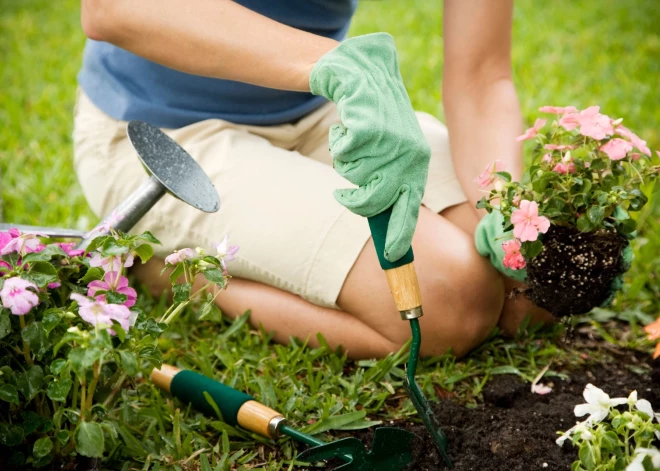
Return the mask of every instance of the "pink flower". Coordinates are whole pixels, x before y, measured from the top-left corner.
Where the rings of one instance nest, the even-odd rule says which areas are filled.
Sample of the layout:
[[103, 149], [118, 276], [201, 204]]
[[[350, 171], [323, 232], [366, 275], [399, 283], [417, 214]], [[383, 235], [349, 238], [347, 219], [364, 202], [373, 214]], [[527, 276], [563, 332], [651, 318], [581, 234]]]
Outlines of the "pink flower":
[[[120, 324], [125, 331], [128, 331], [131, 326], [134, 325], [136, 316], [124, 305], [112, 304], [108, 304], [102, 301], [93, 301], [86, 297], [76, 293], [72, 293], [70, 298], [77, 302], [79, 307], [78, 311], [81, 318], [94, 326], [101, 325], [108, 327], [115, 321]], [[108, 328], [108, 332], [113, 335], [117, 335], [112, 329]]]
[[542, 383], [536, 383], [532, 385], [532, 392], [536, 394], [543, 395], [549, 394], [553, 390], [552, 387], [545, 385]]
[[520, 207], [519, 206], [521, 199], [521, 195], [515, 195], [511, 202], [512, 206], [516, 207]]
[[4, 276], [5, 273], [11, 270], [11, 268], [12, 268], [10, 264], [4, 261], [0, 260], [0, 277]]
[[514, 210], [511, 216], [511, 221], [514, 225], [514, 236], [522, 242], [529, 241], [537, 241], [539, 232], [546, 233], [550, 226], [550, 222], [546, 217], [538, 215], [538, 204], [534, 201], [522, 200], [520, 204], [520, 209]]
[[486, 188], [494, 182], [497, 177], [496, 172], [500, 172], [505, 169], [505, 165], [499, 160], [496, 160], [491, 163], [487, 165], [485, 169], [474, 181], [474, 182], [478, 183], [480, 188]]
[[590, 168], [590, 162], [586, 162], [585, 160], [584, 165], [585, 168]]
[[543, 156], [542, 161], [543, 163], [550, 164], [553, 162], [552, 155], [549, 153], [547, 153]]
[[73, 257], [81, 255], [84, 253], [84, 250], [79, 249], [75, 249], [76, 244], [75, 242], [72, 242], [68, 243], [57, 243], [57, 244], [69, 257]]
[[124, 269], [132, 266], [134, 262], [134, 258], [133, 254], [129, 252], [127, 255], [119, 255], [115, 256], [103, 257], [100, 253], [96, 252], [90, 261], [90, 266], [95, 267], [101, 267], [107, 272], [119, 271], [120, 267], [122, 267], [122, 257], [125, 257], [125, 260], [123, 264]]
[[562, 162], [557, 163], [553, 169], [553, 171], [562, 174], [574, 173], [575, 171], [575, 164], [571, 162], [567, 163], [566, 163], [562, 161]]
[[650, 157], [651, 155], [651, 151], [647, 146], [646, 141], [643, 140], [638, 136], [627, 128], [621, 125], [616, 128], [616, 133], [620, 135], [629, 139], [633, 146], [640, 150], [644, 154]]
[[98, 280], [93, 281], [88, 284], [88, 291], [87, 296], [92, 297], [101, 302], [107, 302], [106, 294], [95, 294], [99, 291], [114, 291], [127, 297], [126, 301], [122, 303], [125, 307], [130, 307], [134, 305], [136, 301], [137, 295], [136, 291], [132, 288], [128, 286], [128, 282], [127, 277], [119, 276], [117, 272], [107, 272], [104, 277], [104, 281]]
[[113, 210], [110, 216], [103, 221], [90, 231], [83, 236], [84, 239], [87, 239], [110, 233], [116, 224], [121, 221], [124, 217], [115, 211]]
[[605, 144], [598, 149], [600, 150], [608, 155], [610, 159], [614, 161], [624, 159], [628, 152], [632, 151], [633, 147], [631, 143], [623, 139], [619, 138], [613, 138]]
[[560, 118], [559, 123], [562, 126], [567, 130], [570, 131], [578, 127], [580, 124], [578, 120], [578, 113], [568, 113]]
[[16, 237], [13, 237], [4, 247], [0, 252], [1, 255], [4, 255], [15, 252], [24, 255], [31, 252], [38, 252], [43, 250], [44, 246], [38, 237], [47, 237], [46, 235], [37, 233], [26, 233], [20, 234]]
[[579, 146], [575, 145], [561, 145], [551, 144], [547, 144], [543, 147], [548, 150], [559, 150], [559, 151], [576, 149]]
[[521, 141], [528, 140], [533, 138], [537, 135], [539, 131], [546, 123], [546, 119], [538, 118], [535, 122], [533, 126], [525, 131], [523, 135], [517, 137], [516, 140], [520, 142]]
[[612, 120], [607, 115], [599, 114], [599, 106], [592, 106], [582, 111], [578, 114], [577, 119], [581, 127], [580, 130], [580, 134], [598, 140], [604, 139], [609, 135], [614, 134], [614, 129], [612, 125]]
[[551, 106], [544, 106], [539, 108], [539, 112], [540, 111], [545, 113], [560, 114], [574, 113], [578, 111], [576, 107], [572, 106], [563, 107]]
[[226, 234], [223, 240], [220, 244], [213, 243], [213, 244], [217, 251], [217, 255], [216, 256], [220, 261], [224, 269], [226, 270], [226, 263], [235, 260], [239, 247], [238, 245], [228, 245], [228, 237]]
[[7, 244], [13, 239], [11, 233], [7, 232], [0, 232], [0, 251], [2, 251]]
[[54, 283], [49, 283], [47, 286], [48, 289], [55, 289], [61, 287], [61, 283], [57, 282], [52, 282]]
[[636, 161], [640, 159], [641, 158], [641, 154], [637, 153], [631, 153], [631, 157], [633, 161]]
[[196, 254], [194, 250], [190, 248], [182, 248], [184, 249], [177, 250], [165, 258], [165, 263], [171, 265], [175, 265], [185, 260], [191, 260], [196, 258]]
[[521, 244], [518, 240], [514, 239], [506, 241], [501, 245], [505, 253], [503, 261], [503, 265], [508, 268], [515, 270], [525, 268], [526, 264], [525, 260], [520, 252]]
[[3, 287], [0, 291], [0, 298], [4, 307], [10, 310], [13, 315], [25, 315], [35, 306], [39, 303], [38, 296], [27, 288], [31, 288], [36, 291], [38, 286], [31, 282], [18, 277], [13, 277], [6, 280]]

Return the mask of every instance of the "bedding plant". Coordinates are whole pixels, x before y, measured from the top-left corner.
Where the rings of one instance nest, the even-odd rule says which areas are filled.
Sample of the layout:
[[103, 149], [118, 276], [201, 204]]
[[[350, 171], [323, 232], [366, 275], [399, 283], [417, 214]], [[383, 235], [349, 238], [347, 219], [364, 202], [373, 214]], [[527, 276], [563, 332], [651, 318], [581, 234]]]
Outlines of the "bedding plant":
[[[158, 338], [182, 309], [212, 285], [224, 289], [228, 280], [225, 263], [233, 257], [238, 247], [229, 247], [226, 238], [217, 248], [218, 256], [205, 255], [201, 250], [183, 249], [168, 257], [174, 302], [160, 319], [149, 318], [136, 306], [137, 294], [123, 274], [138, 257], [144, 263], [154, 254], [152, 245], [160, 242], [150, 233], [129, 235], [111, 230], [111, 234], [91, 236], [86, 250], [77, 249], [73, 243], [49, 242], [44, 236], [12, 230], [0, 233], [0, 442], [0, 454], [3, 458], [3, 469], [41, 468], [53, 463], [65, 464], [85, 457], [104, 458], [120, 452], [122, 444], [135, 438], [113, 408], [121, 392], [163, 362], [157, 343]], [[209, 281], [192, 294], [192, 282], [200, 272]], [[207, 313], [215, 308], [213, 295], [208, 294], [201, 309]]]
[[475, 181], [483, 188], [492, 188], [477, 206], [500, 218], [504, 235], [499, 238], [502, 248], [502, 263], [512, 277], [527, 283], [527, 288], [522, 291], [534, 303], [558, 316], [580, 314], [609, 302], [621, 284], [621, 276], [630, 266], [632, 255], [629, 240], [636, 236], [636, 221], [630, 213], [641, 210], [648, 200], [645, 188], [658, 177], [659, 167], [651, 164], [652, 153], [644, 140], [622, 124], [622, 119], [613, 119], [602, 113], [597, 105], [580, 111], [574, 107], [543, 106], [540, 111], [556, 117], [549, 125], [547, 119], [541, 117], [517, 140], [534, 142], [531, 162], [519, 183], [513, 180], [500, 161], [492, 162]]

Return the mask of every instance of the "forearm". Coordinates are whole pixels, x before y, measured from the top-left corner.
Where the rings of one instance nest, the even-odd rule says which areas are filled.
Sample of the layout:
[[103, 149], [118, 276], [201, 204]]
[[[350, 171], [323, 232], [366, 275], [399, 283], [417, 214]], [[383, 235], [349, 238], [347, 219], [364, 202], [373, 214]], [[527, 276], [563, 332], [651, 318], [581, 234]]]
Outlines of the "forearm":
[[309, 92], [309, 75], [318, 58], [338, 45], [337, 41], [298, 30], [269, 19], [229, 0], [141, 0], [137, 2], [129, 0], [82, 0], [82, 25], [89, 38], [111, 43], [149, 60], [186, 73], [238, 81], [271, 88]]
[[513, 83], [509, 78], [470, 81], [445, 76], [443, 84], [443, 98], [453, 160], [457, 176], [468, 198], [471, 207], [476, 209], [475, 205], [485, 194], [473, 180], [496, 158], [504, 163], [506, 171], [518, 180], [522, 173], [522, 148], [516, 137], [522, 134], [522, 121], [519, 103]]

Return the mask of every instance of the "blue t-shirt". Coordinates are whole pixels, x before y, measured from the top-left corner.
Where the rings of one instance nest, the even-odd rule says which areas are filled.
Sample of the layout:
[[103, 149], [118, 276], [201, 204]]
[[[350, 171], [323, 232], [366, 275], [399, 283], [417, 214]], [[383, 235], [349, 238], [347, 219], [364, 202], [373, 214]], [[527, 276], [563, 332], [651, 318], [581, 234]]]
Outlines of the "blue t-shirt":
[[[217, 118], [240, 124], [271, 125], [295, 121], [323, 104], [326, 99], [306, 93], [276, 90], [233, 81], [197, 76], [177, 71], [155, 63], [108, 43], [88, 40], [84, 52], [82, 68], [78, 76], [78, 82], [94, 104], [111, 117], [122, 120], [142, 120], [159, 127], [177, 128], [208, 119]], [[298, 29], [338, 40], [344, 39], [358, 0], [236, 0], [243, 6], [274, 20]]]

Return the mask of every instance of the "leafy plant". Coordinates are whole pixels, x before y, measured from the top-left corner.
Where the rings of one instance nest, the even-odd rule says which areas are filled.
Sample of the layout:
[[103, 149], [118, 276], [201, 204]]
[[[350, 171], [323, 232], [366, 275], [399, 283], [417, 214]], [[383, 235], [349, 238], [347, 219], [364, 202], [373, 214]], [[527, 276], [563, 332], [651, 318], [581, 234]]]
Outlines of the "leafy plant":
[[[626, 398], [611, 398], [605, 392], [589, 383], [583, 392], [587, 403], [575, 406], [575, 415], [579, 417], [589, 415], [586, 420], [577, 424], [557, 438], [557, 444], [561, 446], [569, 439], [579, 450], [579, 459], [572, 464], [572, 471], [649, 471], [660, 468], [660, 452], [653, 445], [656, 439], [660, 439], [660, 418], [654, 412], [650, 403], [644, 399], [639, 399], [635, 390]], [[616, 408], [622, 405], [628, 405], [627, 410], [621, 411]]]
[[[10, 468], [43, 467], [54, 461], [77, 455], [96, 458], [103, 457], [131, 437], [118, 421], [109, 416], [109, 412], [127, 382], [163, 363], [157, 340], [168, 325], [191, 300], [192, 280], [201, 272], [210, 280], [198, 293], [213, 284], [223, 290], [229, 278], [222, 258], [198, 254], [173, 266], [174, 303], [161, 320], [150, 318], [135, 305], [137, 294], [122, 274], [126, 267], [132, 266], [135, 255], [144, 263], [154, 254], [152, 245], [160, 242], [150, 233], [131, 235], [115, 232], [91, 239], [86, 251], [75, 249], [74, 244], [52, 243], [45, 245], [38, 234], [22, 234], [16, 230], [0, 233], [0, 346], [4, 351], [0, 359], [0, 455], [8, 458], [6, 463]], [[211, 310], [212, 296], [204, 307]], [[182, 273], [185, 279], [182, 284], [177, 281]]]

